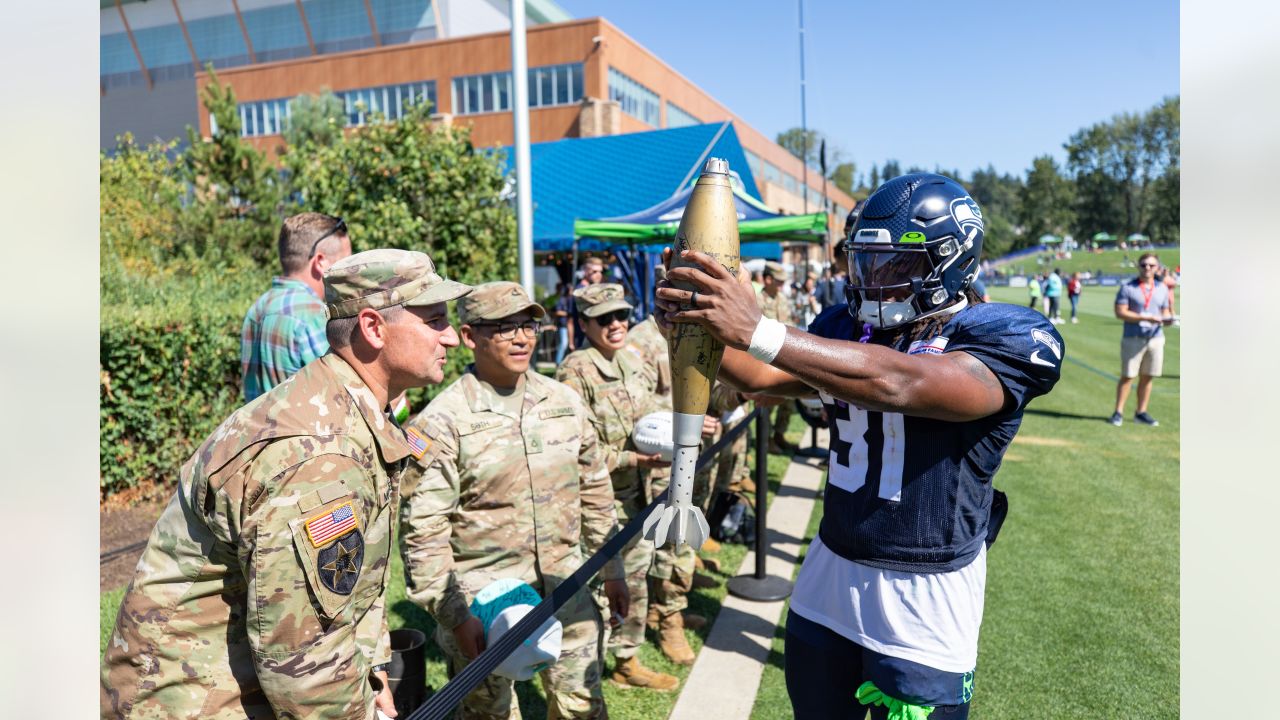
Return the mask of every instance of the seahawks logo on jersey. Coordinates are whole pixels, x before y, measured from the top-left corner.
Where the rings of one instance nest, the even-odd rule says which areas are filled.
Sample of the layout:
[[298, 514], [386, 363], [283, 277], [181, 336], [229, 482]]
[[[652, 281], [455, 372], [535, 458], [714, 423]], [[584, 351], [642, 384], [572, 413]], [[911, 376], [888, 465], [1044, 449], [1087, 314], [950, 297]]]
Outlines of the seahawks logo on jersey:
[[[1055, 360], [1061, 360], [1061, 345], [1051, 334], [1043, 330], [1036, 328], [1031, 331], [1032, 338], [1035, 342], [1043, 344], [1052, 352]], [[1029, 358], [1032, 363], [1050, 367], [1057, 367], [1056, 363], [1041, 357], [1039, 347], [1031, 353]]]

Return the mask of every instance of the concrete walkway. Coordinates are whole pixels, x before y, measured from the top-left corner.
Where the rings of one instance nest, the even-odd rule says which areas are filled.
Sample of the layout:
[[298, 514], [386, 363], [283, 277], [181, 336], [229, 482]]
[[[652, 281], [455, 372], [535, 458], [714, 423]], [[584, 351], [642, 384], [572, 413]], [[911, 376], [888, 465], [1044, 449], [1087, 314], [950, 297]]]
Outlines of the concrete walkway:
[[[761, 678], [781, 617], [784, 602], [755, 602], [727, 595], [706, 642], [698, 656], [669, 720], [746, 720], [750, 716]], [[768, 532], [766, 574], [792, 580], [816, 494], [825, 474], [825, 466], [812, 458], [794, 457], [784, 476], [780, 489], [767, 509]], [[745, 556], [738, 574], [754, 574], [756, 559], [754, 550]], [[809, 446], [810, 433], [806, 432], [802, 447]], [[819, 440], [821, 446], [826, 447], [824, 430]]]

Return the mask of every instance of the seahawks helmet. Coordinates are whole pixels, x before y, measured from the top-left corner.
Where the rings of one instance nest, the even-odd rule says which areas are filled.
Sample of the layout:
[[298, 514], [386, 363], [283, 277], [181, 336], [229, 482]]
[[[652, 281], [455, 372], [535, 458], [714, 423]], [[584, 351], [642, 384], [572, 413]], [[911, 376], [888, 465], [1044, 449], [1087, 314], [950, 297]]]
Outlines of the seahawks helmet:
[[933, 173], [914, 173], [894, 178], [881, 185], [867, 200], [851, 227], [847, 227], [843, 249], [848, 255], [849, 281], [845, 291], [850, 313], [860, 321], [881, 328], [891, 328], [947, 310], [963, 308], [964, 294], [977, 274], [984, 227], [982, 213], [978, 205], [957, 181]]

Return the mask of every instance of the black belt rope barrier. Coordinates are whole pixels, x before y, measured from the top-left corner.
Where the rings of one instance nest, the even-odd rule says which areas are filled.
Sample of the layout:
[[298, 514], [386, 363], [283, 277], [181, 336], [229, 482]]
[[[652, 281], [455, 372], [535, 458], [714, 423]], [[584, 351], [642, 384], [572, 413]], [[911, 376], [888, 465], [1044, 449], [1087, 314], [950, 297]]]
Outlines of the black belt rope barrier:
[[[570, 599], [615, 555], [640, 531], [646, 518], [661, 503], [665, 503], [669, 492], [669, 487], [614, 536], [600, 549], [495, 643], [488, 647], [425, 703], [408, 716], [407, 720], [444, 720], [454, 711], [455, 707], [529, 636]], [[698, 458], [696, 471], [704, 469], [720, 452], [746, 430], [761, 410], [757, 408], [727, 431]]]

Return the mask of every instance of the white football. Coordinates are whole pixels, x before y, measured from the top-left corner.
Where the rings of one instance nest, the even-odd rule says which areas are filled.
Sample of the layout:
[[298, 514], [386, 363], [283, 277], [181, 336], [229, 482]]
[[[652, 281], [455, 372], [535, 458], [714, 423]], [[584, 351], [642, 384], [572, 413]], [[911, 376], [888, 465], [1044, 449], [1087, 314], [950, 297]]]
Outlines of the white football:
[[673, 437], [673, 416], [671, 411], [661, 411], [648, 414], [637, 421], [633, 430], [632, 439], [638, 451], [646, 455], [660, 454], [662, 460], [669, 462], [672, 458], [674, 446]]

